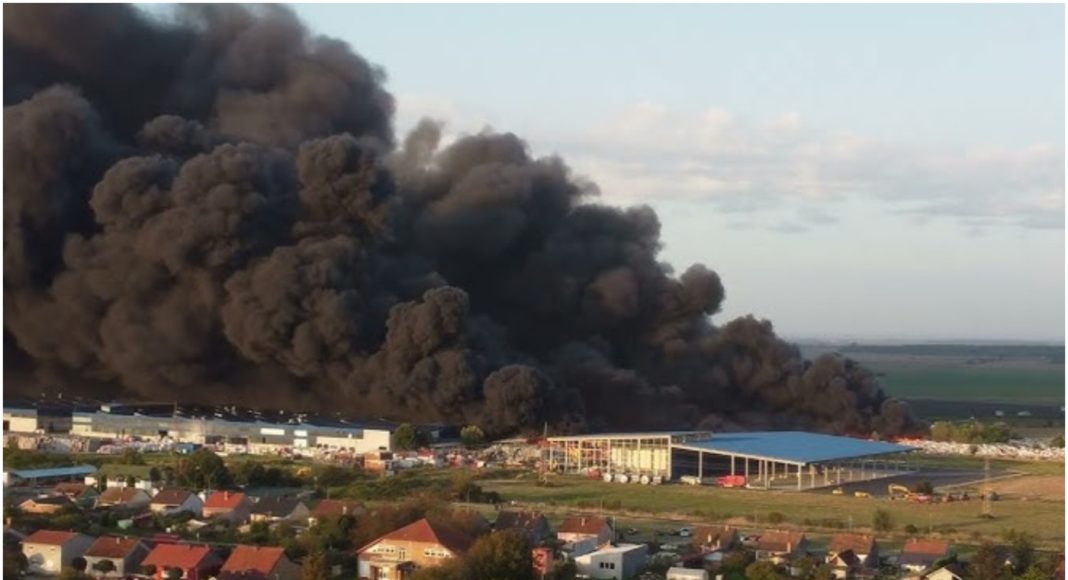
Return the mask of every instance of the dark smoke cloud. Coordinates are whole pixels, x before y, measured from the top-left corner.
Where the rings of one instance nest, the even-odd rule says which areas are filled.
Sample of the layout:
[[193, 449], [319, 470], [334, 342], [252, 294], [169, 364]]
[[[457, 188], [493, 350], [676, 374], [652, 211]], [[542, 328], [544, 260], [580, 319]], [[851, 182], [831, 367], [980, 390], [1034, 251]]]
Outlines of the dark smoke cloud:
[[127, 5], [4, 5], [5, 373], [13, 393], [61, 389], [106, 399], [129, 398], [298, 407], [420, 421], [476, 422], [495, 434], [550, 425], [560, 430], [609, 428], [795, 426], [835, 431], [899, 433], [914, 427], [906, 406], [883, 395], [870, 371], [834, 354], [805, 362], [796, 348], [777, 338], [768, 322], [746, 317], [718, 327], [709, 322], [726, 297], [718, 275], [698, 264], [677, 276], [660, 260], [660, 222], [648, 206], [620, 209], [593, 204], [597, 190], [556, 157], [534, 158], [523, 140], [512, 134], [482, 133], [442, 146], [441, 124], [426, 120], [394, 147], [391, 97], [383, 88], [384, 74], [338, 41], [314, 36], [284, 7], [201, 6], [181, 7], [174, 21], [155, 22]]

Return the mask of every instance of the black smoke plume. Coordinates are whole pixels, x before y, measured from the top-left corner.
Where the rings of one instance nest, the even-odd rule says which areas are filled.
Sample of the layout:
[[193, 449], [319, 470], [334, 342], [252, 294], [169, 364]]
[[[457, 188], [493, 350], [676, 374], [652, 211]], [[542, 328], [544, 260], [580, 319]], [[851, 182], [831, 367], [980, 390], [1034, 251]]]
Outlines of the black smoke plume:
[[709, 321], [725, 300], [717, 274], [698, 264], [676, 276], [659, 259], [660, 223], [650, 207], [619, 209], [595, 204], [596, 186], [579, 178], [557, 157], [535, 158], [519, 136], [485, 132], [441, 146], [440, 126], [427, 120], [397, 145], [392, 130], [393, 99], [383, 87], [384, 73], [338, 41], [313, 35], [285, 7], [183, 6], [172, 20], [158, 21], [124, 5], [4, 5], [4, 327], [7, 387], [13, 392], [65, 391], [94, 397], [300, 407], [406, 420], [479, 423], [495, 434], [552, 425], [557, 430], [676, 427], [801, 427], [834, 431], [899, 433], [913, 426], [907, 407], [885, 396], [870, 372], [836, 354], [804, 361], [796, 348], [777, 338], [768, 322], [743, 317], [718, 328]]

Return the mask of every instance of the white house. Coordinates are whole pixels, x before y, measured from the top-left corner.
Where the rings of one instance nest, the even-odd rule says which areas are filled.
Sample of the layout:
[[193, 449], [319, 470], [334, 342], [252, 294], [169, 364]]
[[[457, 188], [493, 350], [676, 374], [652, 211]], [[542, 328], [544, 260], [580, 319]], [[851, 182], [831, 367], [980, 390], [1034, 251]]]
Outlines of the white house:
[[53, 575], [58, 574], [65, 568], [70, 567], [74, 559], [83, 556], [95, 539], [87, 535], [66, 531], [40, 530], [23, 539], [22, 550], [27, 560], [28, 570], [31, 574], [38, 574]]
[[666, 576], [666, 580], [709, 580], [709, 575], [707, 571], [703, 569], [696, 569], [676, 567], [672, 567], [667, 570]]
[[606, 546], [592, 552], [575, 557], [575, 562], [578, 575], [590, 578], [603, 579], [626, 580], [638, 574], [645, 566], [647, 562], [647, 546], [643, 544], [619, 544]]

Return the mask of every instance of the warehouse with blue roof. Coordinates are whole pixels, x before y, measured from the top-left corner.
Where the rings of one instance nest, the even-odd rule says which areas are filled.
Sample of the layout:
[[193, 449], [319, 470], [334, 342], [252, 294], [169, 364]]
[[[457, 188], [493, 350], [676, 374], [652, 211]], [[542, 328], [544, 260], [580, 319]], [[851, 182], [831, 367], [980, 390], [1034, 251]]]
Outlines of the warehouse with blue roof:
[[654, 481], [677, 480], [695, 483], [717, 483], [766, 489], [810, 489], [901, 474], [909, 469], [905, 454], [913, 451], [911, 447], [888, 442], [797, 431], [771, 431], [728, 433], [713, 433], [705, 431], [670, 431], [646, 433], [619, 433], [549, 437], [546, 461], [551, 469], [564, 472], [594, 474], [618, 481]]

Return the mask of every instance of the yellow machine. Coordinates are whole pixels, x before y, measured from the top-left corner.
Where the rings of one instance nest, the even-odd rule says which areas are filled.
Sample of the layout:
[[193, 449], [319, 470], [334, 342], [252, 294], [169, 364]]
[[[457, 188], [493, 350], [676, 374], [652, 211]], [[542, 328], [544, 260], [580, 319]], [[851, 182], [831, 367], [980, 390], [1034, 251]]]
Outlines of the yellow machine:
[[862, 498], [869, 498], [871, 497], [870, 493], [862, 491], [856, 491], [854, 494], [855, 497]]
[[832, 494], [835, 495], [844, 495], [844, 493], [843, 488], [839, 487], [832, 490]]
[[890, 499], [898, 499], [900, 498], [905, 499], [909, 498], [912, 494], [911, 490], [904, 486], [899, 484], [890, 484], [887, 489]]

